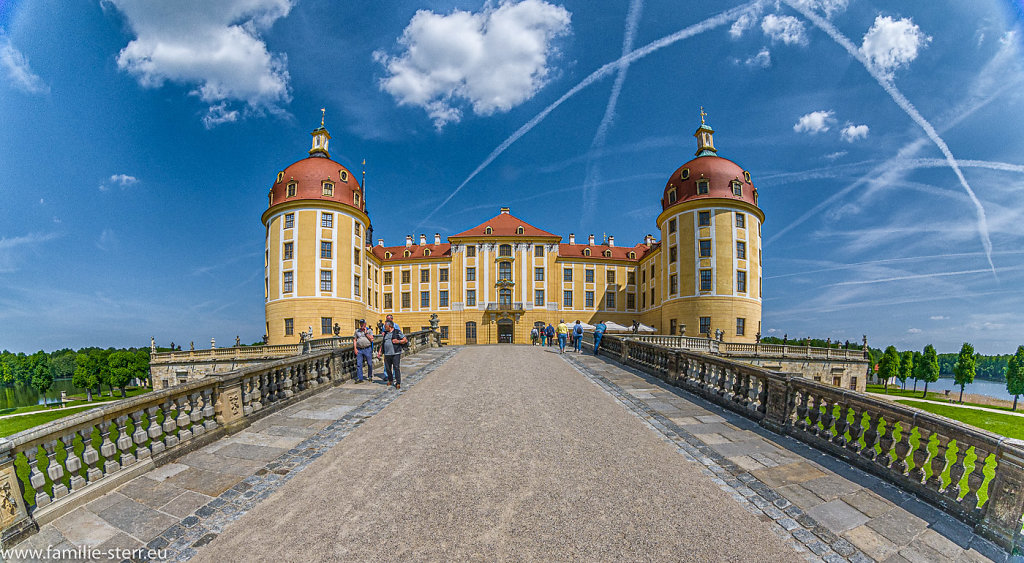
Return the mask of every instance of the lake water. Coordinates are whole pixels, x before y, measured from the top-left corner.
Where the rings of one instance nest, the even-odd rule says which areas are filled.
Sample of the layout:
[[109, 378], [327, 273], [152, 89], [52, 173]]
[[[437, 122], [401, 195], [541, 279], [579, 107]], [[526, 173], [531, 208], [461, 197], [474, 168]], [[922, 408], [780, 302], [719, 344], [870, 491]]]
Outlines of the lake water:
[[[1006, 391], [1005, 382], [996, 382], [985, 380], [975, 380], [975, 382], [965, 386], [964, 393], [969, 393], [988, 396], [1011, 401], [1015, 398]], [[956, 398], [959, 394], [959, 385], [955, 384], [954, 379], [950, 378], [940, 378], [939, 380], [928, 385], [928, 391], [942, 392], [945, 390], [950, 390], [950, 396]], [[913, 389], [913, 380], [907, 380], [906, 389]], [[918, 390], [921, 391], [924, 385], [923, 382], [918, 382]]]
[[[0, 409], [16, 407], [40, 405], [44, 402], [42, 395], [32, 386], [15, 385], [11, 387], [0, 387]], [[56, 380], [46, 394], [47, 403], [56, 403], [60, 401], [61, 391], [66, 391], [68, 395], [85, 395], [85, 390], [74, 386], [70, 380]]]

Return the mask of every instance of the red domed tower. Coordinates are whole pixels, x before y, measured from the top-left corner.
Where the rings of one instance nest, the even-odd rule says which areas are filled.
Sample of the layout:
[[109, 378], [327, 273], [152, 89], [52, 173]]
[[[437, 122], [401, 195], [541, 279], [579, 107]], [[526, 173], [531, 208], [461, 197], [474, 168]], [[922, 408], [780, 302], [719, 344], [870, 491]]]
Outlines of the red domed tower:
[[261, 217], [266, 229], [265, 271], [266, 329], [270, 345], [299, 342], [300, 333], [312, 330], [312, 338], [331, 336], [336, 322], [345, 334], [349, 334], [353, 319], [366, 318], [377, 268], [372, 260], [366, 260], [367, 248], [372, 236], [372, 228], [366, 211], [363, 187], [346, 167], [330, 158], [328, 145], [331, 138], [322, 121], [313, 132], [309, 156], [290, 165], [278, 173], [269, 192], [269, 207]]
[[666, 184], [661, 202], [663, 209], [657, 220], [662, 236], [662, 279], [656, 280], [662, 291], [661, 327], [685, 325], [687, 336], [713, 335], [721, 329], [727, 341], [753, 342], [760, 329], [761, 313], [761, 226], [765, 217], [758, 205], [758, 194], [749, 172], [731, 160], [718, 156], [713, 139], [714, 131], [706, 122], [702, 107], [700, 125], [694, 134], [698, 141], [697, 157], [678, 167]]

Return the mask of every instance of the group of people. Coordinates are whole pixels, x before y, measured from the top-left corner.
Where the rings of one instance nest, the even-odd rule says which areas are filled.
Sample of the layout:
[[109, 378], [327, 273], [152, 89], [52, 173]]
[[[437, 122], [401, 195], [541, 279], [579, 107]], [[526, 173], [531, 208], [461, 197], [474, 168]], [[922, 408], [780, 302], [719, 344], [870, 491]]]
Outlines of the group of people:
[[[388, 388], [393, 384], [396, 390], [401, 390], [400, 358], [408, 340], [393, 319], [393, 315], [388, 314], [382, 326], [379, 327], [379, 336], [382, 340], [377, 353], [378, 358], [382, 359], [385, 372], [385, 378]], [[354, 334], [353, 346], [356, 354], [356, 360], [357, 374], [356, 383], [373, 380], [373, 344], [375, 336], [372, 328], [368, 327], [366, 320], [362, 318], [359, 322], [359, 327]], [[366, 376], [364, 379], [364, 362], [366, 366]]]
[[[536, 326], [531, 330], [531, 341], [533, 345], [550, 346], [557, 342], [560, 353], [564, 353], [567, 343], [577, 353], [582, 353], [582, 342], [584, 331], [582, 323], [577, 319], [573, 325], [567, 325], [563, 319], [556, 327], [549, 323], [546, 327], [542, 325]], [[594, 327], [595, 355], [599, 348], [601, 339], [607, 327], [604, 323], [599, 323]]]

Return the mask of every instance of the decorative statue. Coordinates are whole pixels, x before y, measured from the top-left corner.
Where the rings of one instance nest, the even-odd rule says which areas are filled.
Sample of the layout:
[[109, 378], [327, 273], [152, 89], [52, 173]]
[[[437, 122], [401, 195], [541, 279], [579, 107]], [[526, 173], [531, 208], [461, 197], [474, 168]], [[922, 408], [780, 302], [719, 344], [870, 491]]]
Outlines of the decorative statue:
[[237, 334], [236, 336], [235, 347], [239, 347], [241, 346], [240, 342], [240, 338]]
[[155, 339], [154, 337], [151, 337], [151, 353], [155, 353], [156, 352]]
[[681, 336], [685, 336], [686, 327], [686, 323], [683, 323], [679, 325], [679, 335]]
[[785, 334], [784, 335], [783, 342], [785, 345], [788, 341], [788, 333], [787, 333]]
[[439, 318], [436, 313], [432, 313], [429, 320], [431, 329], [433, 331], [437, 331], [439, 327]]
[[265, 345], [267, 344], [269, 340], [268, 335], [264, 334], [262, 338], [263, 344]]
[[215, 342], [215, 338], [211, 338], [211, 349], [215, 349], [216, 347]]
[[638, 332], [639, 327], [640, 323], [639, 322], [634, 320], [632, 323], [632, 330], [634, 334], [637, 334]]
[[194, 351], [194, 341], [190, 341], [190, 351]]
[[759, 344], [761, 340], [761, 336], [762, 336], [760, 332], [757, 332], [755, 335], [755, 342]]
[[335, 337], [339, 336], [340, 334], [340, 325], [336, 322], [333, 327], [333, 332]]

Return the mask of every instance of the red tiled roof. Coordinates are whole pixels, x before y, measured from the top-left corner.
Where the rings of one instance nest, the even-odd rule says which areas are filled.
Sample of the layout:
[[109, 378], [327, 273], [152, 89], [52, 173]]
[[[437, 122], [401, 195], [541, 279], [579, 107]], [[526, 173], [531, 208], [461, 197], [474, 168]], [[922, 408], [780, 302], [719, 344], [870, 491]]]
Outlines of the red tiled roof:
[[[756, 206], [757, 202], [754, 194], [756, 190], [751, 182], [746, 179], [745, 171], [737, 164], [725, 158], [709, 155], [695, 158], [682, 165], [670, 177], [665, 187], [662, 200], [663, 210], [694, 199], [718, 198], [744, 201]], [[698, 194], [698, 183], [700, 179], [708, 180], [708, 194]], [[732, 181], [738, 181], [742, 187], [742, 196], [733, 195]], [[673, 190], [677, 191], [675, 201], [671, 201], [669, 193]], [[685, 169], [687, 178], [681, 178]]]
[[[295, 200], [318, 200], [333, 201], [347, 204], [361, 210], [366, 210], [363, 200], [356, 206], [354, 194], [361, 193], [362, 189], [352, 173], [345, 167], [329, 158], [317, 157], [309, 157], [292, 164], [281, 172], [281, 181], [276, 181], [272, 186], [273, 202], [271, 207]], [[329, 196], [323, 195], [323, 181], [329, 181], [334, 184], [333, 195]], [[296, 194], [288, 198], [287, 186], [292, 183], [296, 184]], [[344, 176], [345, 180], [340, 179]]]
[[[551, 237], [560, 238], [559, 236], [535, 227], [516, 217], [506, 212], [503, 212], [480, 225], [448, 238], [480, 236], [513, 237], [519, 236], [546, 237]], [[523, 228], [523, 234], [517, 234], [518, 226]], [[486, 228], [489, 226], [492, 230], [491, 234], [486, 233]]]
[[[380, 261], [393, 261], [440, 258], [450, 258], [451, 254], [451, 245], [448, 243], [437, 244], [385, 247], [380, 245], [372, 247], [372, 252]], [[385, 258], [385, 252], [391, 252], [391, 258]], [[407, 258], [404, 254], [406, 250], [410, 250], [410, 254]], [[424, 251], [430, 249], [430, 255], [426, 256]]]
[[[633, 247], [614, 247], [606, 245], [564, 244], [559, 244], [559, 257], [615, 260], [638, 261], [647, 253], [654, 249], [657, 245], [649, 247], [644, 244], [639, 244]], [[585, 256], [584, 249], [590, 249], [590, 256]], [[605, 256], [605, 250], [611, 251], [611, 257]], [[630, 258], [629, 255], [631, 251], [635, 253], [635, 258]]]

